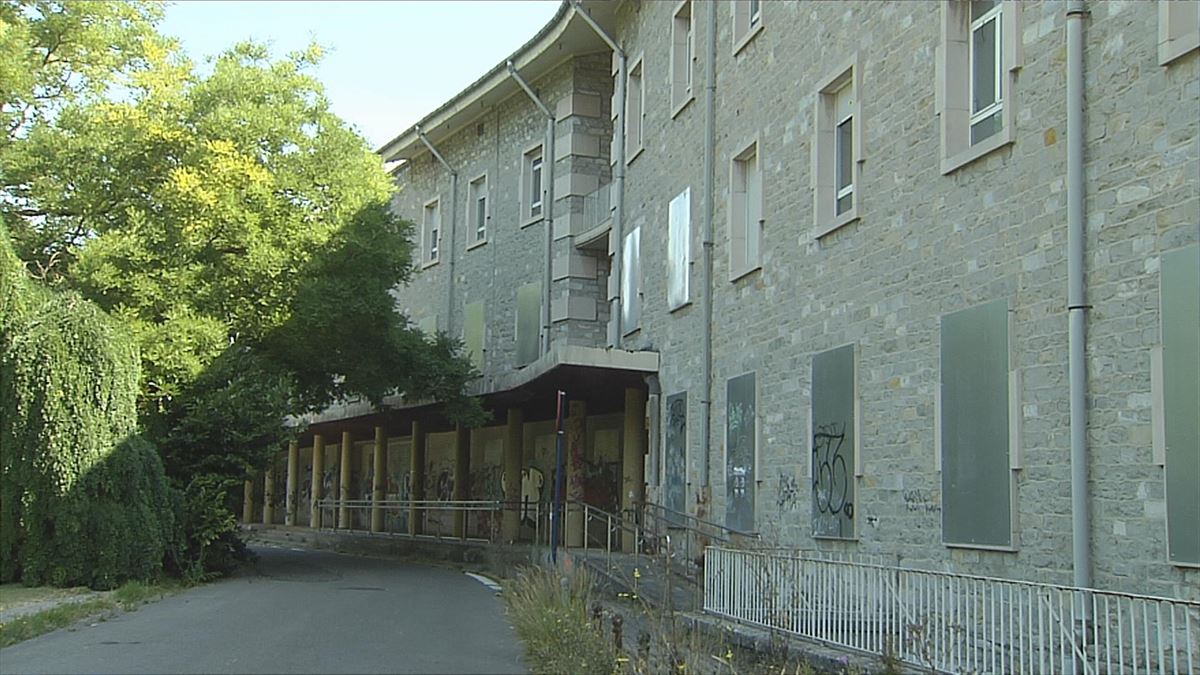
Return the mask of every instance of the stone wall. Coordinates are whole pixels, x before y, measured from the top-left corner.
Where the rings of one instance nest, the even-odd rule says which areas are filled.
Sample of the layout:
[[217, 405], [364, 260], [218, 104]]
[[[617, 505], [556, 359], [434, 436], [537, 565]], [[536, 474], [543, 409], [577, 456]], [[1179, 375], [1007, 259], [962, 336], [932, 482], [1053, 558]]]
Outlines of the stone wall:
[[[772, 542], [806, 548], [835, 548], [891, 555], [901, 564], [1062, 583], [1071, 582], [1066, 283], [1065, 15], [1062, 3], [1022, 2], [1014, 143], [942, 176], [935, 96], [942, 7], [934, 3], [763, 2], [763, 30], [734, 56], [729, 5], [718, 5], [717, 110], [711, 491], [699, 485], [700, 430], [689, 428], [689, 504], [719, 522], [726, 512], [725, 439], [726, 381], [755, 371], [759, 388], [755, 526]], [[1200, 148], [1197, 141], [1200, 59], [1195, 51], [1166, 67], [1157, 65], [1157, 11], [1154, 3], [1092, 3], [1087, 28], [1087, 243], [1091, 482], [1096, 582], [1103, 587], [1197, 597], [1197, 572], [1166, 564], [1163, 469], [1152, 461], [1150, 353], [1158, 338], [1158, 255], [1200, 239]], [[645, 151], [628, 166], [626, 227], [642, 227], [642, 324], [624, 346], [660, 351], [662, 395], [687, 391], [689, 425], [698, 424], [702, 394], [700, 337], [703, 99], [695, 100], [672, 118], [668, 79], [671, 18], [677, 3], [625, 3], [616, 29], [631, 59], [642, 58], [646, 81]], [[950, 548], [942, 544], [940, 478], [935, 466], [940, 320], [947, 313], [997, 299], [1007, 300], [1012, 318], [1023, 468], [1015, 472], [1015, 538], [1012, 552]], [[848, 343], [856, 344], [861, 441], [855, 542], [815, 540], [811, 535], [810, 407], [812, 355]], [[812, 179], [815, 102], [821, 83], [855, 55], [860, 69], [863, 146], [857, 220], [818, 238], [814, 230]], [[728, 207], [731, 157], [756, 138], [764, 175], [765, 204], [761, 270], [729, 282]], [[671, 313], [666, 302], [667, 206], [687, 186], [692, 189], [692, 304]], [[696, 5], [696, 94], [703, 92], [707, 6]]]

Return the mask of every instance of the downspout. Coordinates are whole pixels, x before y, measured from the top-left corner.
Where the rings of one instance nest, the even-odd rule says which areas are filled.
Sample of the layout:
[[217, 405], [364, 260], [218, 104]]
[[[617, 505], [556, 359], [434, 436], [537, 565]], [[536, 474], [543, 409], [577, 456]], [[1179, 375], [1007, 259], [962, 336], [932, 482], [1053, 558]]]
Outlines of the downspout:
[[612, 228], [612, 240], [613, 260], [610, 279], [615, 279], [616, 297], [614, 302], [610, 303], [610, 318], [615, 328], [615, 334], [609, 346], [618, 348], [621, 344], [623, 332], [621, 316], [621, 279], [622, 265], [625, 168], [625, 124], [627, 59], [625, 53], [610, 34], [603, 29], [581, 6], [581, 0], [575, 0], [572, 7], [609, 47], [617, 58], [617, 71], [613, 105], [616, 111], [613, 133], [615, 140], [613, 149], [614, 157], [613, 193], [614, 209]]
[[447, 285], [446, 313], [446, 326], [444, 332], [452, 335], [455, 282], [455, 239], [458, 198], [458, 173], [449, 164], [442, 155], [431, 143], [419, 125], [415, 125], [415, 129], [419, 138], [422, 142], [450, 175], [451, 179], [450, 219], [448, 231], [448, 248], [447, 253], [449, 281]]
[[541, 353], [546, 354], [550, 352], [551, 336], [551, 318], [550, 305], [551, 301], [553, 225], [554, 205], [555, 126], [556, 121], [554, 112], [541, 100], [517, 70], [513, 62], [509, 59], [507, 66], [509, 73], [539, 109], [547, 117], [546, 136], [543, 147], [543, 177], [544, 189], [543, 208], [545, 229], [544, 242], [544, 261], [541, 321], [542, 325], [542, 336]]
[[702, 370], [703, 390], [701, 414], [702, 444], [701, 450], [700, 483], [702, 488], [710, 487], [711, 414], [712, 404], [712, 385], [713, 265], [713, 251], [714, 247], [713, 222], [715, 203], [715, 107], [717, 46], [716, 29], [716, 2], [709, 2], [707, 14], [707, 56], [705, 92], [705, 140], [703, 161], [704, 181], [704, 200], [702, 218], [702, 307], [703, 311], [702, 332]]
[[1067, 29], [1067, 208], [1068, 234], [1069, 390], [1073, 560], [1073, 582], [1076, 587], [1089, 588], [1093, 586], [1092, 571], [1088, 485], [1086, 334], [1087, 306], [1084, 267], [1085, 261], [1084, 102], [1084, 21], [1088, 14], [1084, 0], [1070, 0], [1066, 11]]

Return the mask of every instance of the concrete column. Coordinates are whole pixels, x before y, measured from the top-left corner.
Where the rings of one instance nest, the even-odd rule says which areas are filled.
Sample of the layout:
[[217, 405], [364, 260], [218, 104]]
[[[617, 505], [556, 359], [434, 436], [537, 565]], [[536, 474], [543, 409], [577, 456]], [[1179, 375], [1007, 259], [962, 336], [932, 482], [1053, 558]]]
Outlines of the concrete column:
[[[626, 388], [625, 393], [621, 505], [623, 517], [634, 515], [634, 511], [644, 499], [644, 456], [646, 444], [645, 412], [646, 404], [646, 392], [637, 388]], [[633, 552], [635, 543], [633, 535], [626, 532], [622, 537], [622, 551], [629, 553]]]
[[582, 547], [584, 537], [584, 516], [581, 504], [584, 497], [584, 459], [586, 455], [586, 402], [571, 400], [568, 405], [568, 415], [565, 426], [566, 438], [566, 498], [568, 502], [565, 520], [566, 547]]
[[[410, 491], [410, 500], [415, 501], [421, 501], [425, 499], [425, 490], [426, 436], [421, 422], [414, 420], [412, 424], [411, 442]], [[409, 524], [409, 535], [421, 534], [423, 529], [421, 523], [423, 512], [421, 508], [414, 507], [410, 508]]]
[[273, 504], [274, 496], [274, 486], [275, 474], [273, 465], [267, 468], [264, 473], [263, 521], [264, 526], [273, 524], [274, 518], [274, 508]]
[[387, 439], [384, 427], [376, 425], [374, 445], [372, 493], [371, 532], [382, 532], [384, 528], [384, 511], [381, 504], [385, 497], [385, 490], [387, 470]]
[[523, 409], [509, 408], [507, 412], [507, 422], [503, 461], [503, 480], [505, 507], [502, 518], [502, 539], [507, 542], [514, 542], [519, 539], [521, 514], [520, 509], [522, 478], [523, 429], [524, 421]]
[[310, 528], [319, 529], [322, 524], [321, 511], [317, 503], [323, 498], [324, 449], [325, 445], [323, 434], [314, 434], [312, 456], [310, 507]]
[[298, 442], [294, 440], [289, 442], [287, 466], [287, 479], [285, 501], [285, 525], [292, 526], [296, 525], [299, 478], [299, 449]]
[[351, 488], [353, 442], [352, 434], [347, 431], [342, 433], [340, 454], [339, 489], [338, 498], [340, 502], [338, 514], [338, 527], [347, 530], [350, 526], [350, 510], [346, 502], [352, 498]]
[[[454, 482], [452, 500], [457, 501], [465, 501], [470, 499], [470, 430], [460, 425], [456, 425], [455, 460], [453, 471]], [[455, 511], [454, 520], [454, 537], [463, 538], [466, 532], [466, 511]]]
[[253, 502], [253, 482], [248, 479], [244, 481], [243, 509], [242, 516], [242, 522], [249, 525], [253, 520], [254, 503]]

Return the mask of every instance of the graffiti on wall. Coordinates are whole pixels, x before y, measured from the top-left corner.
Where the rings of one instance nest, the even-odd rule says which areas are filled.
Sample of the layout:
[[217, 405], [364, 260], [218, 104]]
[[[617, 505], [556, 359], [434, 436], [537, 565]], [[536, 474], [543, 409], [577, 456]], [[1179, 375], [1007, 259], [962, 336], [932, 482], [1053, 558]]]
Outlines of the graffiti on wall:
[[530, 467], [522, 472], [521, 507], [521, 519], [523, 524], [534, 526], [536, 521], [537, 505], [541, 500], [545, 483], [544, 473], [535, 467]]
[[796, 477], [780, 472], [778, 478], [776, 505], [780, 511], [794, 511], [799, 508], [801, 492], [799, 482]]
[[583, 498], [586, 503], [614, 514], [620, 509], [619, 489], [621, 478], [621, 463], [617, 461], [606, 462], [602, 461], [591, 462], [586, 460], [583, 465], [584, 487]]
[[902, 494], [907, 512], [922, 513], [939, 513], [941, 510], [941, 502], [938, 494], [934, 491], [919, 489], [904, 489]]
[[472, 499], [492, 500], [501, 501], [504, 496], [504, 489], [502, 477], [502, 467], [495, 465], [471, 472], [470, 478], [471, 494]]
[[848, 518], [853, 518], [854, 504], [850, 497], [850, 484], [851, 478], [843, 448], [846, 437], [846, 423], [819, 425], [814, 433], [813, 444], [813, 488], [816, 506], [819, 513], [835, 515], [843, 514]]

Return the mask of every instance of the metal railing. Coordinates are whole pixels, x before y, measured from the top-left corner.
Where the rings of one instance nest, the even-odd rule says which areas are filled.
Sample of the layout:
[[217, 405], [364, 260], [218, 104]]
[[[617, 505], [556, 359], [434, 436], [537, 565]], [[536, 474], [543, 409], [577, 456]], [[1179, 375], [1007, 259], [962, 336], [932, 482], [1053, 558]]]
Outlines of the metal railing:
[[[565, 547], [568, 542], [578, 537], [582, 545], [571, 549], [583, 551], [585, 555], [593, 551], [604, 553], [606, 564], [611, 564], [612, 553], [630, 553], [636, 558], [666, 551], [666, 542], [645, 527], [631, 510], [622, 515], [614, 514], [579, 500], [566, 500], [564, 507], [564, 527], [560, 529], [560, 545]], [[538, 513], [537, 543], [549, 546], [551, 529], [550, 524], [552, 508], [548, 505]], [[573, 531], [577, 527], [582, 528], [582, 536]]]
[[581, 227], [575, 229], [577, 234], [590, 230], [603, 224], [611, 219], [614, 207], [611, 200], [611, 183], [601, 184], [597, 190], [584, 196], [583, 201], [583, 222]]
[[[377, 506], [383, 511], [383, 528], [377, 533], [438, 539], [458, 539], [467, 541], [498, 542], [500, 533], [502, 514], [506, 509], [533, 508], [537, 512], [537, 505], [524, 505], [493, 500], [466, 500], [450, 501], [428, 500], [346, 500], [324, 499], [318, 501], [322, 529], [355, 532], [372, 532], [371, 525], [373, 511]], [[409, 523], [413, 518], [417, 518], [418, 527], [414, 529]], [[343, 507], [349, 516], [344, 521], [340, 518]], [[536, 538], [536, 528], [541, 518], [533, 517]]]
[[705, 612], [858, 651], [896, 658], [912, 666], [950, 673], [1095, 673], [1196, 674], [1200, 668], [1200, 602], [911, 569], [806, 553], [761, 552], [709, 547], [706, 555], [704, 605]]
[[644, 502], [641, 506], [647, 528], [658, 537], [669, 537], [670, 545], [669, 557], [672, 569], [698, 582], [703, 565], [703, 553], [708, 546], [757, 542], [759, 534], [744, 532], [651, 502]]

